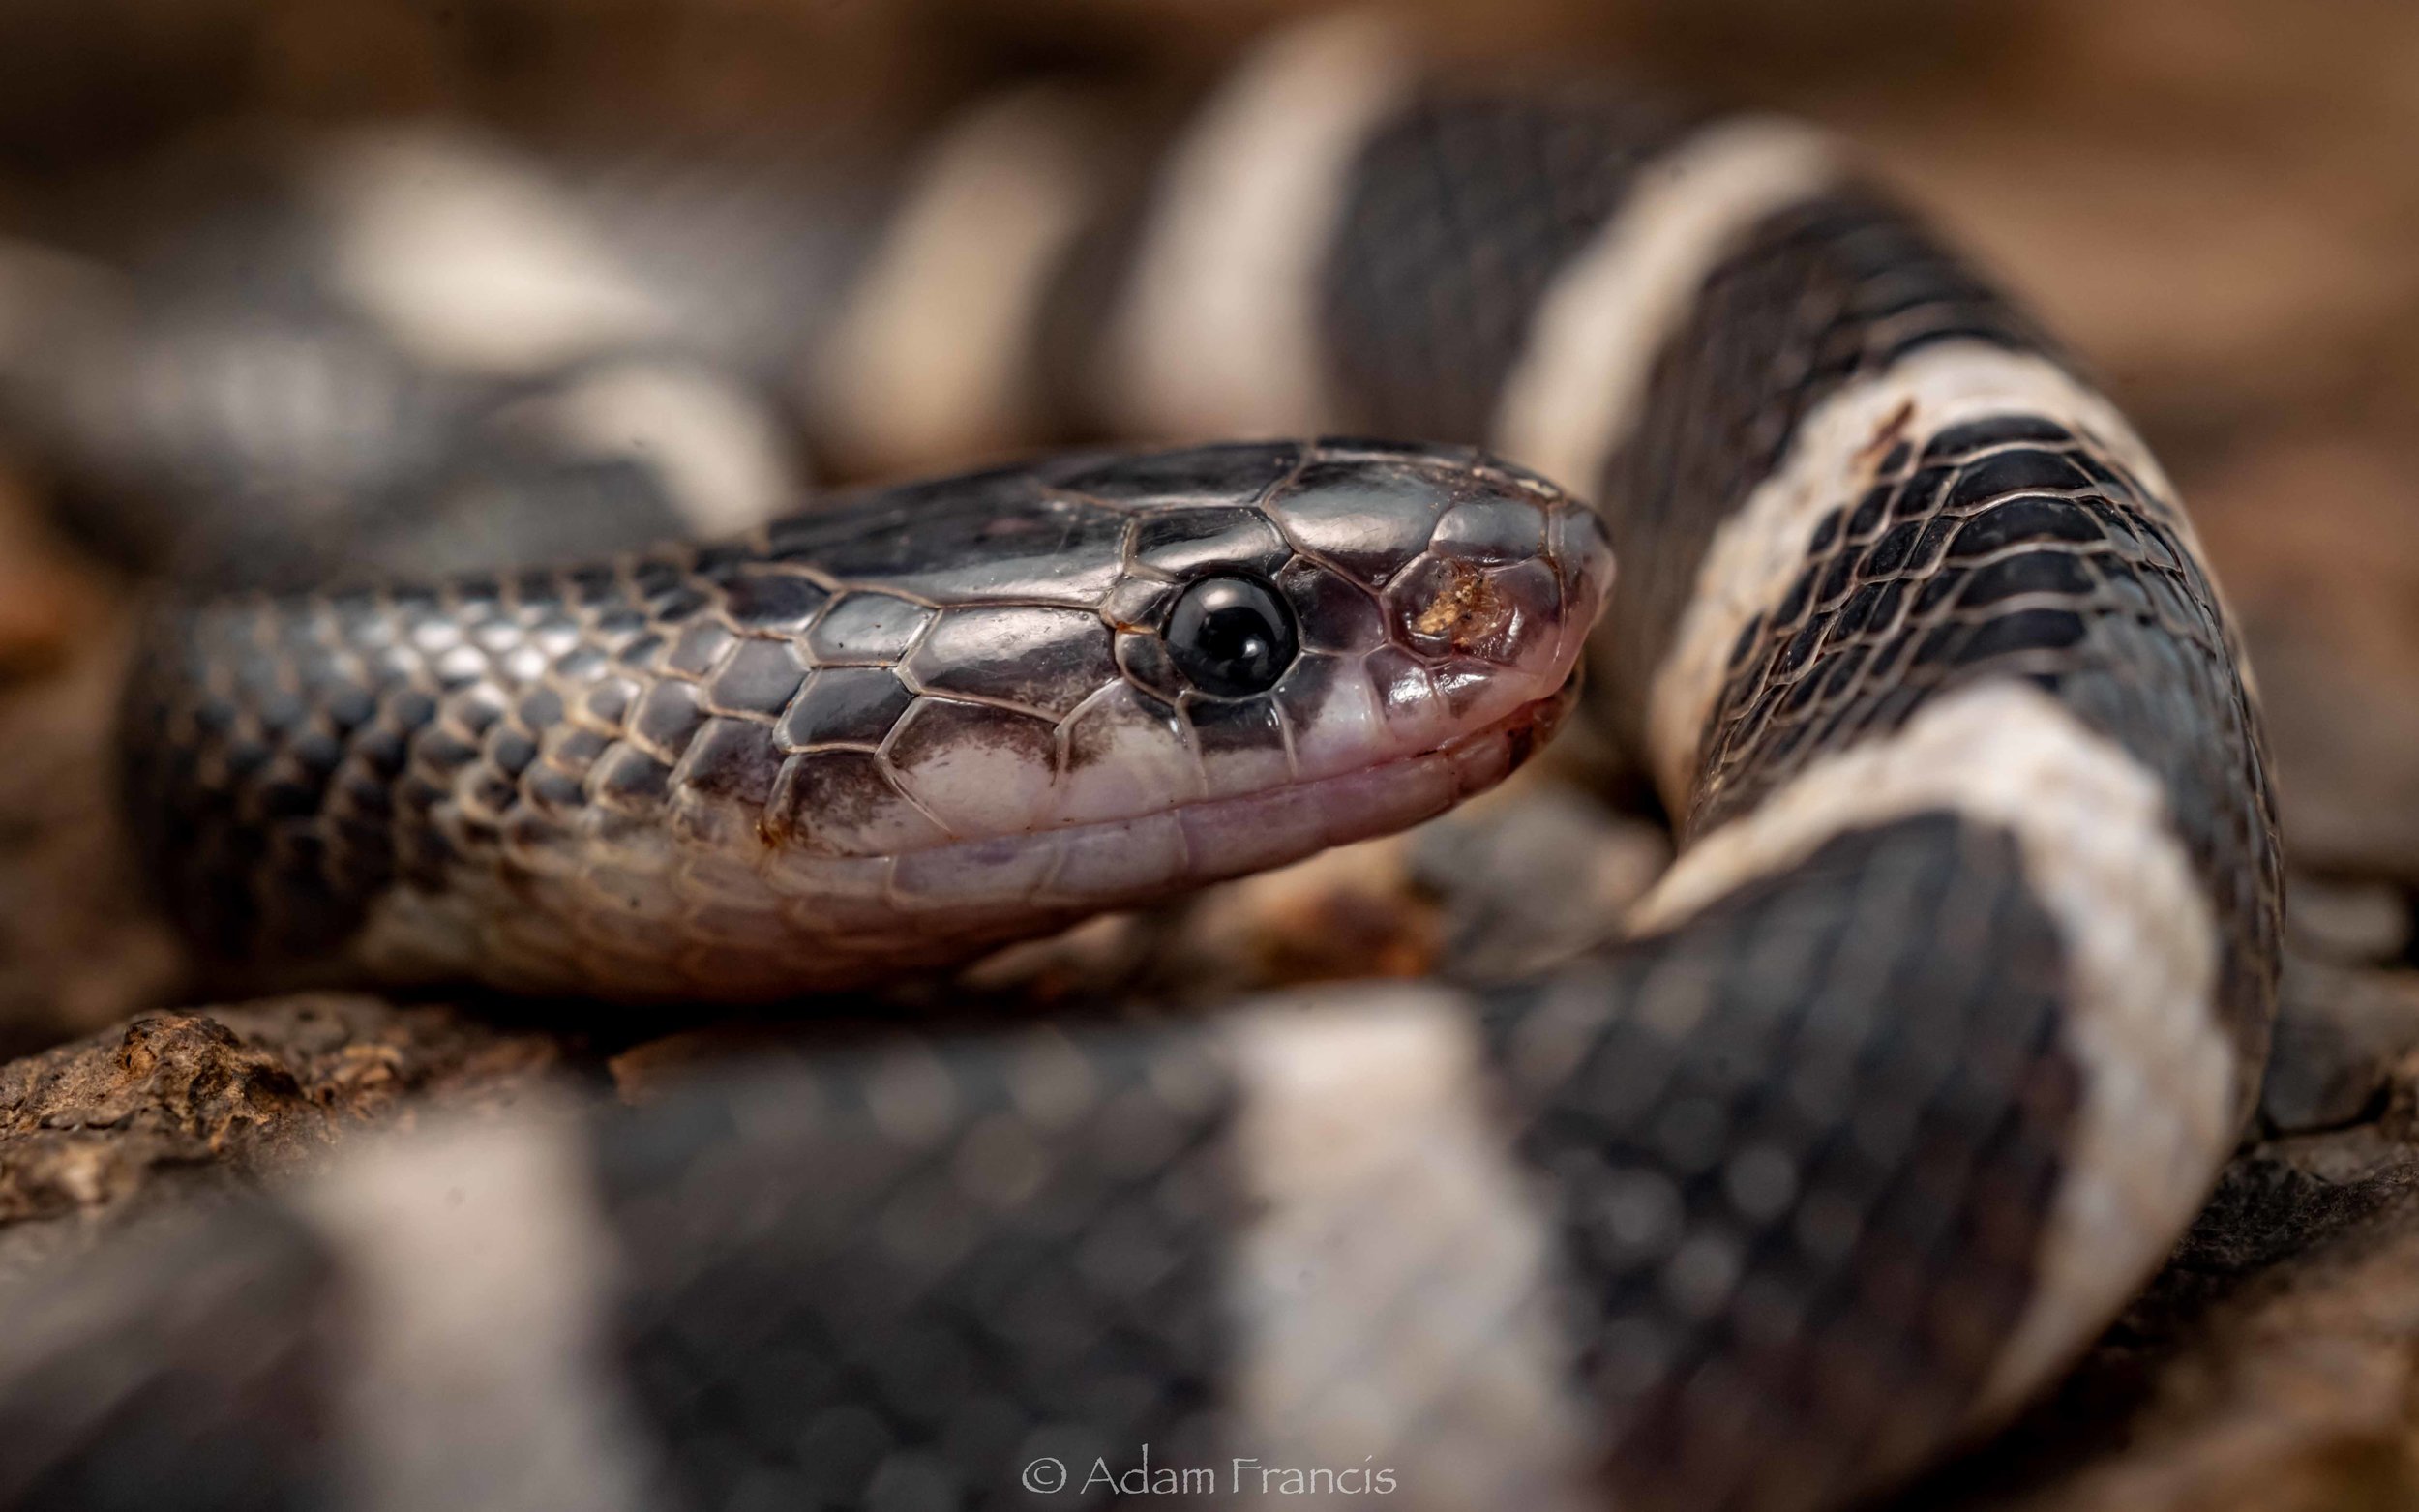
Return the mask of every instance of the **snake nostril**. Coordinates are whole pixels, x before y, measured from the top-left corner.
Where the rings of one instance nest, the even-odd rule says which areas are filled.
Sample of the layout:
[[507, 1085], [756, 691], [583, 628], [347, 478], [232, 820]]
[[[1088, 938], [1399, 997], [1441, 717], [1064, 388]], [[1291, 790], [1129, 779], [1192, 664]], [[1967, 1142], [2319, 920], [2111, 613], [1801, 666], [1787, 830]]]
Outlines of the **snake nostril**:
[[1271, 689], [1297, 657], [1299, 637], [1292, 612], [1282, 598], [1264, 582], [1243, 577], [1204, 578], [1187, 587], [1171, 611], [1164, 637], [1173, 662], [1194, 688], [1217, 697], [1245, 697]]

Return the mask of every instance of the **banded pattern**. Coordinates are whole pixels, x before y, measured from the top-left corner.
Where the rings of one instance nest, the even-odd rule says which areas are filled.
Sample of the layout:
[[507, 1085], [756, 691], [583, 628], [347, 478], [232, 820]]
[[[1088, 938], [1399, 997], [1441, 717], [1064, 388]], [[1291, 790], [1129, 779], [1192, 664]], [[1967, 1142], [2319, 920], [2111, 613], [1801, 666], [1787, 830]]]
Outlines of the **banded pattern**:
[[1800, 861], [1760, 871], [1628, 950], [1536, 988], [1495, 993], [1485, 1014], [1527, 1161], [1555, 1191], [1576, 1379], [1603, 1426], [1603, 1450], [1626, 1507], [1818, 1506], [1873, 1485], [1957, 1432], [2041, 1282], [2046, 1217], [2071, 1162], [2070, 1138], [2088, 1067], [2061, 1037], [2069, 989], [2057, 923], [2032, 895], [2019, 852], [2007, 835], [1937, 811], [1835, 833]]
[[[314, 1436], [245, 1470], [254, 1504], [430, 1506], [462, 1497], [505, 1506], [1105, 1506], [1158, 1466], [1213, 1503], [1253, 1499], [1314, 1468], [1357, 1473], [1419, 1506], [1445, 1508], [1508, 1495], [1568, 1503], [1585, 1436], [1561, 1403], [1538, 1268], [1545, 1250], [1498, 1169], [1505, 1157], [1470, 1098], [1483, 1055], [1454, 1003], [1434, 993], [1416, 1002], [1341, 998], [1201, 1030], [1039, 1032], [874, 1051], [712, 1081], [605, 1123], [441, 1124], [297, 1191], [274, 1256], [256, 1242], [199, 1248], [217, 1274], [267, 1290], [301, 1263], [338, 1281], [329, 1306], [284, 1319], [299, 1361], [282, 1380], [319, 1409]], [[30, 1483], [70, 1490], [59, 1505], [113, 1506], [107, 1439], [52, 1430], [26, 1439]], [[126, 1483], [135, 1495], [173, 1500], [248, 1439], [214, 1442], [164, 1411], [155, 1453]], [[104, 1294], [126, 1311], [190, 1285], [194, 1247], [130, 1248]], [[152, 1372], [195, 1387], [248, 1388], [251, 1351], [181, 1349]], [[1338, 1257], [1356, 1249], [1348, 1278], [1400, 1295], [1407, 1309], [1380, 1340], [1335, 1304]], [[55, 1374], [0, 1377], [0, 1414], [35, 1422]], [[515, 1243], [495, 1249], [466, 1241], [503, 1202], [521, 1209]], [[619, 1340], [618, 1370], [598, 1373], [592, 1349]], [[473, 1432], [462, 1418], [485, 1410], [511, 1434]]]
[[320, 581], [332, 561], [419, 573], [642, 546], [670, 534], [731, 531], [761, 521], [798, 493], [780, 406], [761, 376], [766, 329], [821, 333], [830, 290], [855, 265], [860, 213], [850, 196], [779, 183], [810, 203], [772, 199], [751, 164], [723, 164], [724, 200], [631, 172], [581, 186], [471, 133], [422, 125], [342, 134], [298, 154], [266, 152], [246, 133], [218, 152], [180, 152], [118, 188], [135, 205], [224, 197], [194, 224], [128, 215], [126, 202], [69, 208], [59, 232], [81, 255], [0, 244], [0, 423], [74, 494], [69, 523], [115, 556], [190, 580], [235, 584]]
[[[2246, 1106], [2275, 993], [2279, 892], [2275, 825], [2240, 650], [2171, 489], [2140, 440], [2031, 323], [1812, 136], [1769, 123], [1700, 123], [1604, 98], [1419, 85], [1401, 46], [1358, 17], [1280, 37], [1177, 142], [1162, 179], [1064, 244], [1057, 277], [1017, 270], [1032, 318], [986, 303], [983, 328], [1072, 368], [1045, 381], [1160, 437], [1331, 421], [1496, 445], [1598, 497], [1624, 577], [1595, 647], [1606, 715], [1656, 776], [1687, 847], [1623, 937], [1539, 980], [1459, 992], [1429, 985], [1244, 1008], [1203, 1024], [900, 1045], [712, 1084], [610, 1120], [558, 1225], [621, 1261], [593, 1298], [628, 1350], [615, 1390], [559, 1397], [563, 1412], [642, 1423], [655, 1462], [602, 1497], [711, 1505], [1102, 1505], [1144, 1452], [1239, 1504], [1271, 1490], [1259, 1471], [1384, 1471], [1413, 1504], [1808, 1509], [1867, 1495], [2010, 1410], [2104, 1324], [2188, 1221]], [[609, 731], [515, 714], [528, 688], [480, 667], [461, 703], [419, 716], [404, 762], [460, 752], [422, 786], [476, 799], [493, 741], [521, 737], [520, 789], [576, 738], [653, 782], [610, 830], [565, 829], [569, 850], [718, 831], [676, 802], [724, 721], [776, 742], [807, 687], [841, 670], [897, 684], [883, 709], [962, 704], [1055, 723], [1155, 684], [1123, 644], [1125, 595], [1164, 592], [1154, 561], [1313, 559], [1360, 625], [1385, 602], [1406, 649], [1464, 530], [1423, 504], [1393, 531], [1356, 497], [1349, 539], [1323, 539], [1311, 473], [1331, 460], [1417, 473], [1439, 459], [1353, 445], [1218, 453], [1255, 476], [1219, 485], [1050, 463], [682, 553], [492, 594], [504, 658], [572, 609], [637, 613], [603, 677], [631, 681]], [[284, 805], [326, 815], [353, 752], [314, 762], [316, 685], [284, 672], [168, 715], [136, 749], [195, 764], [148, 778], [215, 839], [205, 875], [254, 876], [257, 846], [318, 878], [326, 857], [260, 828]], [[887, 774], [899, 822], [838, 860], [881, 867], [892, 939], [848, 970], [906, 961], [935, 918], [902, 906], [893, 846], [999, 811], [1028, 770], [1071, 790], [1062, 722], [1028, 764], [920, 795], [892, 740], [849, 755]], [[1085, 623], [1081, 655], [1037, 631], [1014, 676], [1067, 684], [954, 686], [981, 636], [920, 667], [935, 625], [997, 612], [1000, 599]], [[1483, 566], [1508, 585], [1578, 527], [1541, 485], [1464, 460], [1491, 481], [1471, 539], [1524, 544]], [[225, 619], [188, 653], [205, 666], [253, 634], [307, 668], [358, 638], [320, 610]], [[464, 938], [499, 911], [459, 888], [464, 851], [513, 843], [451, 821], [417, 888]], [[362, 622], [477, 643], [462, 597], [363, 605]], [[717, 691], [741, 644], [792, 658], [753, 719]], [[1193, 877], [1276, 859], [1248, 814], [1197, 837], [1237, 850]], [[1280, 694], [1286, 741], [1239, 755], [1237, 772], [1297, 770], [1306, 742]], [[878, 595], [863, 657], [826, 657], [815, 637]], [[789, 808], [802, 832], [873, 814], [821, 796]], [[1191, 716], [1184, 773], [1211, 785], [1210, 726]], [[954, 549], [985, 594], [916, 578]], [[761, 816], [814, 745], [805, 741], [744, 806]], [[911, 278], [874, 267], [858, 285], [912, 309]], [[442, 1418], [402, 1415], [360, 1432], [440, 1436]], [[616, 981], [662, 967], [640, 930]], [[1595, 580], [1563, 563], [1559, 604], [1577, 606]], [[1231, 492], [1216, 519], [1143, 538]], [[0, 1415], [32, 1387], [0, 1378]]]
[[2125, 452], [2045, 416], [2016, 413], [1942, 427], [1919, 448], [1897, 439], [1871, 464], [1869, 491], [1822, 514], [1802, 570], [1779, 601], [1740, 628], [1706, 730], [1690, 825], [1707, 830], [1746, 814], [1821, 756], [1899, 727], [1915, 710], [1978, 682], [2016, 676], [2048, 690], [2088, 726], [2121, 743], [2167, 795], [2167, 818], [2198, 873], [2198, 885], [2240, 932], [2225, 941], [2225, 981], [2215, 1005], [2250, 1069], [2265, 1052], [2257, 1031], [2278, 942], [2261, 929], [2260, 892], [2275, 890], [2268, 795], [2233, 642], [2180, 513], [2128, 467]]

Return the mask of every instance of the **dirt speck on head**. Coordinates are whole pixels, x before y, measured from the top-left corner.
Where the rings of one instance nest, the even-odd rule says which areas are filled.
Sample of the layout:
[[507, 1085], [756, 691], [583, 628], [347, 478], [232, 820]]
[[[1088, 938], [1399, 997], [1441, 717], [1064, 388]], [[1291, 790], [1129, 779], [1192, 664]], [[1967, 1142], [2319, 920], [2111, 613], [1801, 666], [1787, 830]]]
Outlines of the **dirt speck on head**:
[[1413, 630], [1422, 637], [1442, 637], [1457, 651], [1468, 652], [1499, 634], [1513, 609], [1498, 593], [1483, 572], [1469, 564], [1453, 560], [1447, 578], [1436, 595], [1412, 623]]

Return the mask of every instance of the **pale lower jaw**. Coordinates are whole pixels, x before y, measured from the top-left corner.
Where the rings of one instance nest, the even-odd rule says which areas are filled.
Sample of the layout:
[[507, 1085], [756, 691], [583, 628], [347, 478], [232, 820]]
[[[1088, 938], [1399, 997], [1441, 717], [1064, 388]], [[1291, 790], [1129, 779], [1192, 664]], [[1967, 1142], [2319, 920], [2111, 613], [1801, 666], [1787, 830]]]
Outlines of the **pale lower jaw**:
[[[612, 921], [618, 951], [576, 924], [577, 897], [508, 891], [502, 882], [432, 894], [400, 888], [383, 899], [353, 947], [357, 967], [388, 980], [487, 979], [525, 991], [577, 992], [622, 1000], [762, 999], [876, 983], [899, 972], [941, 969], [1015, 937], [1036, 935], [1098, 911], [1137, 907], [1208, 883], [1292, 862], [1333, 845], [1390, 834], [1436, 815], [1507, 777], [1548, 734], [1571, 701], [1570, 685], [1431, 750], [1255, 794], [1187, 804], [1136, 818], [995, 837], [887, 857], [778, 856], [781, 865], [722, 904], [710, 937], [684, 923], [694, 900], [674, 877], [674, 855], [658, 853], [656, 868], [624, 873], [645, 885], [638, 911]], [[687, 952], [651, 954], [666, 939]]]
[[1549, 736], [1569, 703], [1567, 692], [1558, 692], [1426, 753], [1263, 793], [1192, 805], [1177, 811], [1196, 869], [1180, 885], [1236, 876], [1292, 861], [1325, 848], [1390, 834], [1437, 815], [1506, 779]]
[[[1059, 851], [1045, 883], [1024, 896], [1028, 905], [1086, 910], [1131, 906], [1208, 883], [1289, 863], [1330, 846], [1389, 834], [1437, 815], [1504, 779], [1548, 737], [1575, 697], [1574, 680], [1545, 697], [1525, 703], [1496, 721], [1428, 751], [1262, 792], [1196, 802], [1136, 817], [1036, 832], [1018, 841]], [[921, 899], [938, 907], [959, 888], [955, 873], [973, 859], [973, 846], [946, 846], [898, 857], [892, 884], [903, 901]], [[996, 855], [1000, 841], [975, 843]]]

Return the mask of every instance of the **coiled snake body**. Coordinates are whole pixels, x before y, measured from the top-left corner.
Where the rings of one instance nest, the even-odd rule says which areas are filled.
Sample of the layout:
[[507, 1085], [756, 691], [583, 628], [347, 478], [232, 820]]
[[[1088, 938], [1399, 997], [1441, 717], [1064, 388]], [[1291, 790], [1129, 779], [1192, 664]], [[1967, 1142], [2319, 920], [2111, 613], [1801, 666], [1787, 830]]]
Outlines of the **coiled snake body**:
[[[1807, 132], [1772, 121], [1677, 121], [1600, 96], [1439, 87], [1359, 23], [1325, 23], [1269, 45], [1187, 130], [1139, 203], [1062, 235], [1005, 218], [956, 317], [962, 365], [886, 409], [881, 371], [835, 410], [861, 452], [1000, 434], [998, 333], [1129, 433], [1174, 439], [1325, 429], [1485, 446], [1600, 503], [1617, 586], [1591, 518], [1536, 476], [1455, 450], [1327, 441], [1055, 461], [892, 491], [712, 546], [568, 569], [211, 606], [158, 639], [130, 698], [131, 786], [183, 912], [222, 953], [641, 998], [760, 996], [856, 981], [1420, 818], [1505, 772], [1549, 718], [1599, 596], [1590, 706], [1642, 753], [1685, 845], [1619, 943], [1519, 985], [1344, 990], [1165, 1027], [1023, 1028], [898, 1044], [722, 1082], [594, 1123], [535, 1119], [378, 1151], [300, 1194], [102, 1268], [120, 1299], [192, 1291], [208, 1307], [85, 1309], [0, 1395], [13, 1443], [49, 1443], [9, 1486], [50, 1504], [241, 1505], [1090, 1505], [1174, 1489], [1214, 1499], [1368, 1495], [1428, 1506], [1817, 1507], [1886, 1485], [2019, 1405], [2109, 1319], [2192, 1216], [2248, 1105], [2274, 998], [2280, 889], [2273, 816], [2238, 647], [2169, 485], [2133, 430], [2035, 328]], [[911, 202], [828, 341], [841, 358], [914, 344], [916, 260], [968, 236], [966, 142]], [[56, 1318], [88, 1272], [21, 1306]]]

